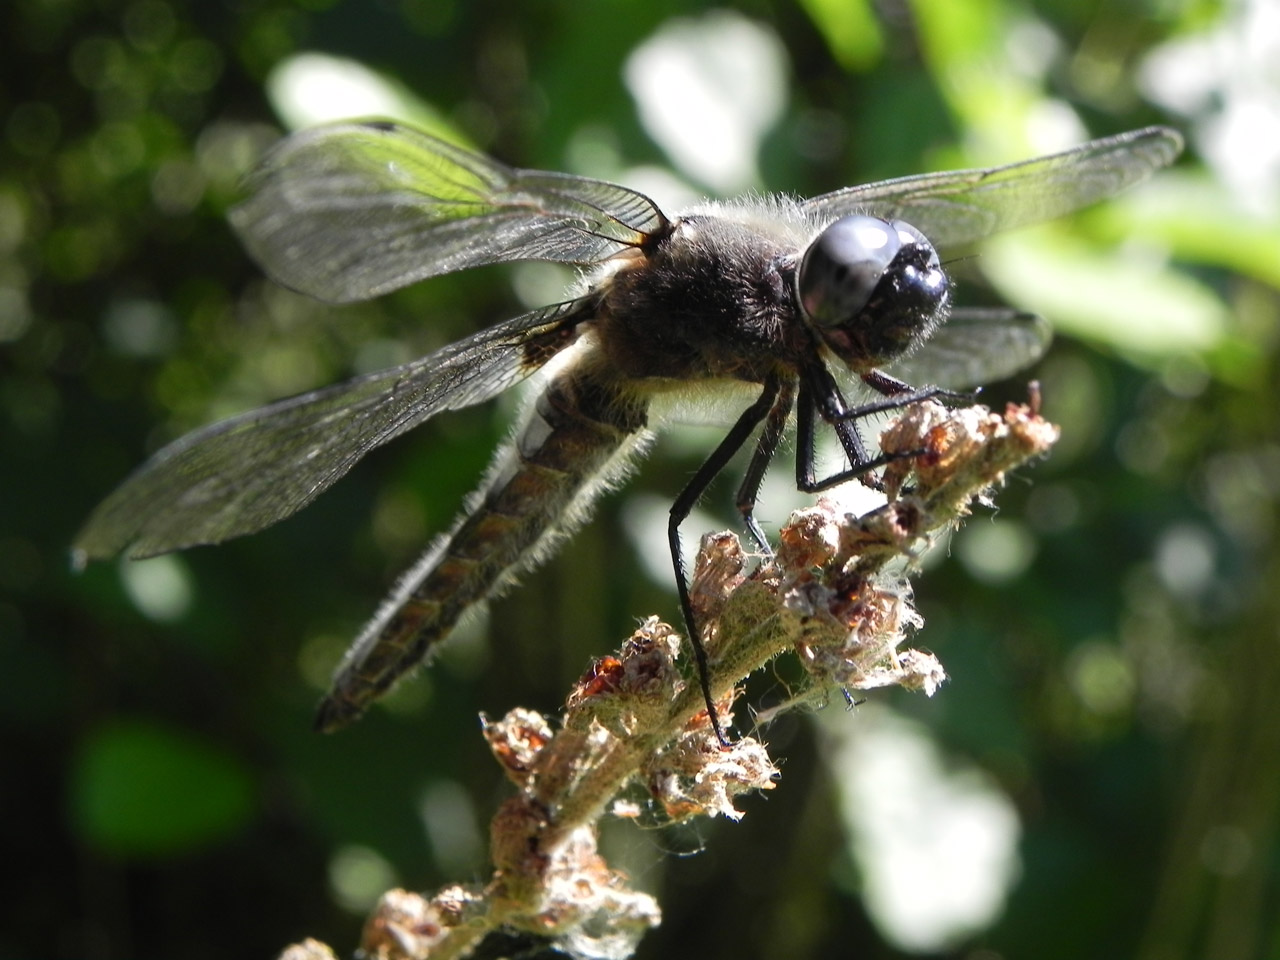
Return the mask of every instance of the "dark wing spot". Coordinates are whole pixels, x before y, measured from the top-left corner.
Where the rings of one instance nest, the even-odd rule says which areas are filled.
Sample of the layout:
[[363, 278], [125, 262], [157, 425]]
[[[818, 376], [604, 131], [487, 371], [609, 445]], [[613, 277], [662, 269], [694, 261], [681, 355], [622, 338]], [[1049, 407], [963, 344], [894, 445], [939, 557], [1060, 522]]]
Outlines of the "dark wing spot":
[[528, 339], [523, 345], [522, 367], [529, 372], [539, 369], [558, 353], [577, 339], [577, 322], [566, 324]]

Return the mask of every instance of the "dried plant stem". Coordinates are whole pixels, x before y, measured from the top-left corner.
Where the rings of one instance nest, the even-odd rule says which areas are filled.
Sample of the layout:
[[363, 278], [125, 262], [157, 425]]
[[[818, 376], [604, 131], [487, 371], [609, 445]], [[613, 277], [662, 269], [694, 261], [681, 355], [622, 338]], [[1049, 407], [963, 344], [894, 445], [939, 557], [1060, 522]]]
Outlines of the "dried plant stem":
[[[624, 958], [661, 916], [655, 900], [629, 886], [596, 852], [596, 823], [606, 811], [636, 816], [640, 804], [621, 799], [622, 792], [638, 783], [652, 808], [673, 821], [704, 814], [739, 817], [732, 800], [741, 793], [772, 788], [778, 772], [761, 742], [747, 735], [723, 749], [714, 735], [697, 683], [688, 683], [677, 666], [679, 638], [655, 617], [642, 625], [615, 656], [600, 659], [570, 692], [559, 731], [535, 712], [517, 709], [483, 729], [495, 757], [518, 789], [491, 821], [493, 876], [483, 887], [451, 886], [429, 898], [398, 890], [387, 893], [366, 925], [362, 946], [365, 955], [396, 960], [469, 956], [488, 936], [506, 930], [553, 942], [568, 955]], [[711, 689], [726, 729], [737, 684], [780, 653], [793, 648], [812, 677], [816, 696], [835, 686], [857, 690], [892, 684], [934, 693], [946, 674], [931, 654], [901, 648], [908, 629], [920, 626], [904, 575], [929, 544], [958, 521], [1012, 469], [1047, 452], [1058, 433], [1032, 406], [1010, 406], [1002, 416], [977, 406], [953, 411], [928, 401], [911, 407], [882, 433], [881, 448], [900, 455], [883, 473], [888, 502], [863, 516], [850, 516], [826, 499], [795, 514], [781, 532], [777, 554], [752, 570], [735, 535], [724, 533], [704, 537], [690, 591], [709, 655]], [[288, 960], [318, 960], [329, 948], [310, 940], [285, 952]]]

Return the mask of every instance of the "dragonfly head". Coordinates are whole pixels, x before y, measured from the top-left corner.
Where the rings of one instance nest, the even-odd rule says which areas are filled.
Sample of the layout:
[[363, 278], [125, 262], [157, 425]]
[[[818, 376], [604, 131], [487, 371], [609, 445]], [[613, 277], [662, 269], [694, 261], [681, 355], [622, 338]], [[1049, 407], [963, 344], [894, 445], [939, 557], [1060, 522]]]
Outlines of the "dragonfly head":
[[799, 301], [805, 315], [827, 345], [855, 371], [863, 371], [896, 359], [927, 338], [945, 317], [949, 301], [949, 281], [932, 244], [917, 229], [902, 221], [888, 221], [864, 215], [851, 215], [840, 218], [825, 228], [805, 251], [796, 280]]

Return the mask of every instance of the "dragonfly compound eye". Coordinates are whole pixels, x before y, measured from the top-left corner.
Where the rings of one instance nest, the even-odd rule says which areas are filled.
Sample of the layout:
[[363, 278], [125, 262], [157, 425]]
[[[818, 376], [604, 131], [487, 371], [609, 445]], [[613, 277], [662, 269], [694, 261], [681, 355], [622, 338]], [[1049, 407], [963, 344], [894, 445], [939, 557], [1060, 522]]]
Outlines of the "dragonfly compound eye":
[[945, 316], [950, 286], [933, 245], [916, 229], [903, 221], [889, 221], [865, 215], [851, 215], [836, 220], [821, 233], [804, 254], [796, 283], [802, 309], [832, 349], [855, 369], [878, 365], [899, 356], [932, 332]]
[[820, 327], [835, 326], [853, 319], [866, 306], [881, 278], [902, 246], [900, 235], [889, 222], [869, 216], [851, 215], [836, 220], [815, 239], [804, 255], [798, 278], [800, 301], [808, 317]]

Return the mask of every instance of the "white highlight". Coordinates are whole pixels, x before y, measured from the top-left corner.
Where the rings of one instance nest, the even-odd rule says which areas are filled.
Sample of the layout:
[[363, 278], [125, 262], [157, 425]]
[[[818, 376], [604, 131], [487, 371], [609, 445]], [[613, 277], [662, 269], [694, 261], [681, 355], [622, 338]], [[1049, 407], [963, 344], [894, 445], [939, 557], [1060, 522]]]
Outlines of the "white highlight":
[[999, 916], [1021, 868], [1016, 850], [1021, 827], [1013, 804], [982, 771], [944, 756], [923, 727], [882, 708], [862, 707], [854, 717], [842, 711], [826, 711], [823, 728], [833, 742], [831, 765], [840, 789], [840, 809], [848, 829], [852, 854], [862, 874], [865, 906], [882, 933], [899, 948], [916, 952], [943, 952], [989, 927]]
[[1222, 181], [1229, 186], [1238, 204], [1260, 216], [1274, 216], [1280, 208], [1280, 70], [1280, 5], [1271, 0], [1233, 0], [1227, 4], [1219, 26], [1211, 32], [1200, 32], [1170, 41], [1155, 49], [1147, 58], [1139, 76], [1144, 93], [1153, 100], [1190, 118], [1198, 150]]
[[440, 113], [400, 84], [357, 61], [318, 53], [301, 53], [281, 61], [269, 74], [266, 83], [267, 96], [287, 128], [295, 130], [339, 120], [377, 116], [409, 121], [438, 135], [446, 135], [450, 132]]
[[1155, 564], [1160, 580], [1171, 593], [1178, 596], [1200, 593], [1211, 585], [1216, 566], [1217, 549], [1212, 533], [1201, 525], [1190, 523], [1173, 524], [1162, 533], [1156, 547]]
[[187, 613], [193, 601], [193, 589], [187, 567], [181, 559], [172, 555], [165, 555], [138, 561], [122, 561], [119, 568], [125, 590], [139, 611], [150, 620], [165, 623], [175, 622]]
[[363, 913], [373, 907], [383, 892], [398, 885], [398, 879], [394, 868], [389, 861], [373, 848], [360, 845], [348, 845], [338, 849], [330, 860], [328, 867], [328, 879], [334, 898], [344, 907], [353, 912]]
[[1031, 565], [1037, 552], [1037, 541], [1026, 525], [1019, 521], [994, 518], [989, 521], [970, 523], [954, 537], [955, 548], [961, 562], [974, 578], [984, 583], [997, 584], [1008, 582], [1022, 575]]
[[[676, 589], [671, 555], [667, 534], [672, 498], [650, 494], [636, 494], [627, 498], [622, 514], [624, 526], [640, 560], [642, 568], [652, 583], [674, 593]], [[681, 548], [686, 568], [686, 575], [691, 577], [702, 534], [723, 529], [727, 526], [724, 518], [714, 516], [703, 509], [695, 507], [681, 527]], [[744, 536], [744, 548], [749, 551], [755, 549], [749, 538]], [[741, 524], [734, 524], [729, 527], [737, 532], [741, 529]]]
[[419, 802], [419, 813], [433, 851], [437, 865], [446, 876], [477, 875], [483, 866], [485, 858], [484, 837], [478, 824], [470, 797], [460, 784], [451, 780], [440, 780], [434, 782], [422, 792]]
[[763, 137], [779, 119], [787, 98], [786, 52], [774, 32], [736, 13], [720, 9], [696, 19], [680, 18], [670, 20], [632, 53], [625, 64], [625, 82], [636, 101], [644, 127], [682, 172], [722, 192], [736, 192], [757, 182], [756, 157]]

